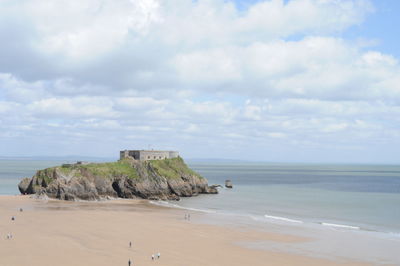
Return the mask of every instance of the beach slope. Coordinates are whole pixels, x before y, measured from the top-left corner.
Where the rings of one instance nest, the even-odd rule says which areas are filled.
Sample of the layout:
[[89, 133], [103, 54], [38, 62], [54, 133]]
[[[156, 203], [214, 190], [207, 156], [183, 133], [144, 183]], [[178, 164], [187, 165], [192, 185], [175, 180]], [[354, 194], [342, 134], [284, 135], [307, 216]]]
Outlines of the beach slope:
[[[169, 265], [173, 266], [198, 265], [254, 265], [362, 265], [366, 264], [348, 261], [335, 261], [279, 252], [257, 250], [244, 247], [240, 243], [246, 242], [269, 241], [276, 243], [295, 243], [309, 240], [283, 234], [259, 232], [249, 228], [235, 228], [200, 224], [195, 221], [203, 214], [191, 212], [191, 220], [183, 219], [187, 211], [155, 206], [143, 200], [119, 200], [103, 202], [70, 202], [55, 200], [44, 201], [33, 199], [28, 196], [0, 196], [0, 265], [30, 265], [34, 266], [59, 265], [128, 265], [128, 260], [133, 261], [133, 265]], [[150, 255], [161, 253], [160, 259], [152, 260]], [[7, 239], [7, 233], [12, 233], [12, 239]], [[132, 241], [132, 247], [128, 246]], [[15, 220], [10, 219], [14, 216]]]

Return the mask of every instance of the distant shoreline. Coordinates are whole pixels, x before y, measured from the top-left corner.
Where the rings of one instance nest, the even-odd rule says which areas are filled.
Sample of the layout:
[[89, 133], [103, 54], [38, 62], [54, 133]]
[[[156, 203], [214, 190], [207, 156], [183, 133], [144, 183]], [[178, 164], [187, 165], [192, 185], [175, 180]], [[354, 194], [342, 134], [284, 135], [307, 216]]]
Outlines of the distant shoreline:
[[[335, 166], [339, 165], [346, 166], [344, 165], [361, 166], [399, 166], [400, 162], [361, 162], [355, 161], [356, 162], [341, 161], [319, 161], [321, 162], [315, 161], [264, 161], [252, 160], [236, 159], [214, 158], [185, 158], [185, 161], [190, 164], [191, 163], [200, 163], [211, 164], [215, 163], [220, 164], [220, 163], [235, 164], [248, 164], [287, 165], [328, 165]], [[73, 155], [71, 156], [0, 156], [0, 160], [11, 160], [22, 161], [26, 160], [31, 161], [44, 161], [67, 162], [85, 161], [102, 162], [110, 162], [115, 161], [119, 159], [118, 157], [103, 157], [87, 156]]]

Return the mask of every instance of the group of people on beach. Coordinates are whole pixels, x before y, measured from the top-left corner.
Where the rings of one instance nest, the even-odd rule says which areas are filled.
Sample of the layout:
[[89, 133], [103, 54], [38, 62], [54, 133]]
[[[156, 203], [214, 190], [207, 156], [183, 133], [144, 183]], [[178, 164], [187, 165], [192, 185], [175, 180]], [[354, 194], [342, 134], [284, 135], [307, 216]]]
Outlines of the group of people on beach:
[[[9, 240], [13, 239], [13, 237], [12, 233], [9, 233], [6, 235], [6, 239]], [[15, 215], [14, 217], [13, 215], [11, 218], [11, 221], [15, 221], [16, 219]], [[24, 210], [21, 208], [18, 210], [21, 212]]]
[[[155, 254], [152, 254], [151, 256], [151, 260], [153, 261], [157, 259], [160, 259], [161, 255], [161, 253], [159, 252]], [[130, 258], [128, 261], [128, 266], [134, 265], [133, 264], [133, 262]], [[129, 244], [129, 248], [133, 247], [132, 246], [132, 241], [130, 241]]]
[[[13, 238], [13, 235], [10, 233], [7, 234], [7, 239], [10, 240]], [[13, 221], [15, 221], [15, 216], [12, 216], [11, 219]]]
[[151, 259], [152, 257], [153, 262], [155, 259], [159, 259], [160, 257], [160, 253], [156, 253], [158, 254], [152, 254]]
[[[157, 259], [161, 259], [160, 258], [161, 255], [159, 251], [158, 253], [154, 254], [151, 255], [151, 260], [153, 261]], [[184, 219], [190, 221], [191, 217], [189, 213], [188, 213], [184, 215]], [[130, 258], [128, 261], [128, 266], [134, 265], [133, 264], [133, 263]], [[131, 249], [132, 245], [132, 241], [129, 242], [129, 246]]]

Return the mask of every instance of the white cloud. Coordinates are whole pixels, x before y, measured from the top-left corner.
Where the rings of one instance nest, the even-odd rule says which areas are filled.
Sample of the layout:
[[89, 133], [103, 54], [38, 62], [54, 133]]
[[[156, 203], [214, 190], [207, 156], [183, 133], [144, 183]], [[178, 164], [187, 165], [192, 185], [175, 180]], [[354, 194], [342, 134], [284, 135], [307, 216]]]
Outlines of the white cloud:
[[38, 49], [44, 53], [56, 54], [75, 60], [82, 60], [82, 58], [92, 58], [109, 52], [123, 43], [125, 39], [130, 33], [142, 35], [146, 33], [151, 24], [160, 20], [157, 11], [159, 7], [158, 2], [154, 0], [132, 1], [108, 1], [86, 0], [77, 2], [64, 0], [51, 2], [38, 0], [40, 1], [27, 1], [22, 8], [29, 11], [28, 18], [33, 22], [38, 33], [42, 37], [36, 44]]
[[0, 37], [4, 40], [0, 64], [0, 143], [10, 147], [26, 139], [39, 150], [48, 142], [48, 147], [64, 147], [66, 152], [83, 149], [87, 151], [105, 148], [95, 154], [111, 154], [115, 149], [152, 144], [159, 147], [186, 150], [192, 157], [205, 157], [210, 149], [215, 150], [215, 156], [240, 157], [246, 150], [272, 160], [276, 154], [296, 154], [297, 150], [340, 149], [368, 151], [370, 146], [389, 145], [399, 148], [400, 116], [400, 69], [398, 58], [375, 50], [370, 46], [371, 40], [355, 41], [336, 37], [348, 28], [360, 24], [373, 9], [368, 0], [281, 0], [257, 1], [244, 10], [238, 10], [232, 1], [216, 0], [157, 0], [113, 1], [109, 0], [51, 1], [34, 0], [20, 2], [8, 1], [0, 4]]
[[317, 1], [307, 0], [297, 0], [286, 3], [282, 0], [273, 0], [271, 1], [262, 1], [250, 7], [249, 12], [240, 20], [239, 24], [243, 30], [257, 29], [261, 27], [265, 30], [260, 34], [269, 34], [273, 36], [287, 36], [291, 34], [302, 33], [306, 32], [313, 33], [321, 33], [335, 31], [339, 31], [352, 25], [361, 23], [363, 21], [365, 14], [374, 11], [369, 1], [358, 0], [354, 1], [318, 0]]
[[[244, 47], [209, 49], [194, 54], [179, 55], [174, 63], [183, 82], [190, 84], [206, 85], [204, 89], [224, 91], [268, 97], [301, 97], [325, 99], [382, 99], [388, 97], [399, 99], [399, 91], [395, 81], [400, 77], [400, 69], [395, 58], [376, 52], [364, 52], [351, 44], [343, 40], [329, 37], [308, 37], [299, 41], [286, 41], [282, 40], [263, 43], [257, 43]], [[210, 81], [214, 86], [206, 87]], [[223, 57], [217, 56], [223, 53]]]
[[18, 108], [18, 104], [17, 104], [10, 102], [4, 101], [0, 101], [0, 114], [6, 114], [13, 111]]
[[168, 100], [157, 100], [153, 98], [149, 97], [126, 97], [122, 98], [117, 98], [116, 101], [116, 109], [121, 109], [126, 111], [130, 110], [134, 111], [135, 110], [152, 109], [157, 106], [158, 107], [164, 107], [168, 104]]
[[389, 55], [385, 55], [379, 52], [373, 51], [372, 51], [365, 53], [362, 57], [362, 59], [367, 67], [392, 67], [397, 66], [398, 62], [394, 57]]
[[271, 132], [267, 133], [267, 136], [273, 138], [285, 138], [286, 136], [286, 134], [278, 132]]
[[349, 126], [345, 123], [338, 123], [334, 124], [330, 124], [323, 128], [322, 131], [322, 132], [331, 133], [340, 131], [344, 130]]
[[8, 73], [0, 73], [0, 87], [3, 92], [8, 99], [17, 101], [18, 102], [29, 102], [35, 99], [39, 99], [45, 95], [44, 82], [42, 81], [30, 82], [26, 82], [16, 78], [12, 74]]
[[67, 118], [65, 119], [73, 118], [92, 117], [101, 118], [105, 118], [114, 117], [118, 114], [112, 110], [112, 102], [108, 100], [103, 98], [83, 97], [77, 97], [75, 98], [47, 98], [37, 101], [33, 102], [27, 106], [28, 110], [37, 116], [46, 118], [50, 117]]
[[205, 52], [197, 52], [186, 54], [177, 55], [171, 63], [171, 67], [176, 67], [180, 78], [184, 81], [191, 82], [199, 82], [203, 84], [211, 83], [213, 84], [221, 82], [228, 82], [237, 81], [241, 79], [240, 66], [240, 62], [236, 62], [235, 57], [231, 56], [236, 53], [234, 49], [228, 52], [226, 49], [219, 49]]

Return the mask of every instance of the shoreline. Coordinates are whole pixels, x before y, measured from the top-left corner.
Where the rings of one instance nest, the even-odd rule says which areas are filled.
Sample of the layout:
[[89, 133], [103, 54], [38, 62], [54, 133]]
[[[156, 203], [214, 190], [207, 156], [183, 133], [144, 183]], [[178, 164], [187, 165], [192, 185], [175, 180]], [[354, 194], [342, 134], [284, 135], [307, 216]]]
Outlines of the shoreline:
[[[202, 223], [202, 219], [207, 219], [207, 214], [191, 211], [191, 221], [185, 220], [184, 216], [188, 211], [152, 205], [148, 200], [115, 200], [96, 202], [66, 202], [52, 199], [47, 201], [33, 199], [28, 196], [11, 196], [1, 195], [0, 200], [0, 208], [2, 215], [0, 221], [0, 256], [6, 265], [126, 265], [129, 258], [137, 265], [150, 265], [157, 262], [151, 260], [151, 254], [161, 253], [160, 263], [164, 265], [327, 265], [369, 265], [371, 264], [352, 260], [317, 258], [294, 253], [289, 250], [286, 252], [254, 248], [247, 244], [256, 244], [265, 241], [273, 244], [294, 245], [308, 242], [313, 240], [281, 232], [267, 232], [248, 227], [236, 227]], [[9, 231], [14, 235], [10, 241], [4, 238]], [[133, 244], [133, 248], [127, 247], [130, 240]], [[15, 216], [15, 221], [11, 221], [10, 216]], [[23, 212], [18, 211], [22, 206]]]
[[[340, 224], [320, 223], [307, 221], [297, 222], [299, 218], [269, 219], [271, 216], [265, 217], [261, 215], [225, 212], [201, 210], [205, 218], [200, 221], [200, 223], [224, 226], [230, 226], [233, 228], [250, 227], [259, 231], [270, 233], [271, 232], [281, 234], [283, 233], [309, 240], [296, 244], [287, 244], [283, 245], [266, 241], [256, 243], [246, 243], [244, 246], [261, 250], [273, 250], [303, 255], [311, 257], [345, 261], [349, 260], [358, 261], [363, 261], [377, 265], [400, 265], [400, 259], [397, 255], [397, 251], [400, 247], [400, 235], [395, 233], [379, 231], [366, 230], [362, 228], [356, 228]], [[172, 203], [168, 206], [172, 208], [177, 204]], [[177, 206], [181, 209], [187, 209], [183, 206]], [[199, 210], [194, 208], [186, 208], [189, 210]]]

